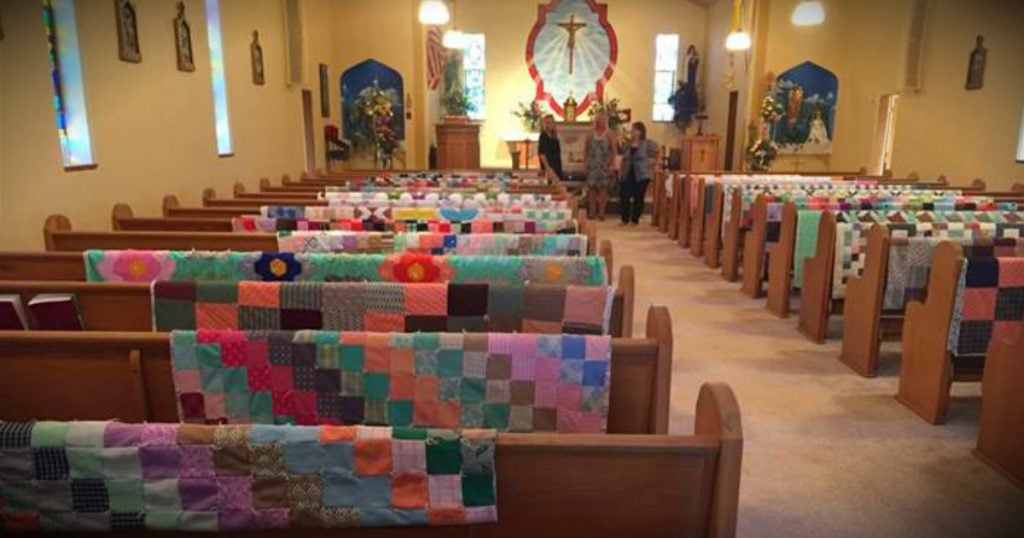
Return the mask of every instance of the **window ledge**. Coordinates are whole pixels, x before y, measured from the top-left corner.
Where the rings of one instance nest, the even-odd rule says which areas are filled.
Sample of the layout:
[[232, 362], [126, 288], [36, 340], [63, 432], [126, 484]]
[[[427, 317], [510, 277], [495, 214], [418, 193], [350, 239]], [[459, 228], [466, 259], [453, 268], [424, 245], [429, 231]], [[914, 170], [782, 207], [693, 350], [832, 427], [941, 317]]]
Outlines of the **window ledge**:
[[79, 171], [94, 170], [98, 168], [97, 162], [92, 164], [75, 165], [69, 166], [64, 166], [64, 172], [74, 172]]

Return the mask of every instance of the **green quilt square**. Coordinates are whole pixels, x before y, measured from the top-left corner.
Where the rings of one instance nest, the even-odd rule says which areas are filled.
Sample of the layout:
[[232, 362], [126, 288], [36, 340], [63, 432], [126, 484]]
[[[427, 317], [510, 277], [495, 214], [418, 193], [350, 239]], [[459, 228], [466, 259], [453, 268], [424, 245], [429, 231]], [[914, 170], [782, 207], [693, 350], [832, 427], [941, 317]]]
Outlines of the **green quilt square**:
[[413, 419], [413, 404], [411, 400], [392, 400], [388, 402], [388, 423], [392, 426], [408, 426], [412, 425]]
[[224, 371], [218, 368], [216, 369], [201, 369], [200, 371], [202, 384], [204, 391], [208, 393], [213, 392], [221, 393], [225, 391], [224, 376]]
[[439, 377], [438, 398], [442, 401], [461, 401], [461, 378], [453, 377]]
[[41, 421], [35, 423], [32, 428], [31, 435], [31, 447], [65, 446], [66, 436], [69, 428], [69, 424], [65, 422], [57, 422]]
[[364, 358], [365, 354], [363, 346], [359, 345], [340, 345], [341, 365], [341, 369], [349, 371], [357, 371], [362, 372], [364, 368]]
[[272, 415], [272, 396], [270, 392], [254, 392], [249, 395], [249, 415], [253, 417], [267, 417]]
[[462, 496], [464, 505], [468, 507], [490, 506], [495, 504], [494, 477], [493, 473], [467, 473], [462, 476]]
[[244, 368], [226, 368], [224, 371], [224, 377], [225, 391], [231, 393], [248, 392], [249, 388], [247, 370]]
[[123, 479], [112, 479], [106, 481], [110, 509], [114, 512], [140, 512], [144, 510], [143, 487], [141, 480]]
[[413, 347], [418, 350], [425, 349], [433, 350], [438, 348], [440, 344], [440, 337], [439, 333], [416, 333], [413, 337]]
[[460, 474], [462, 465], [461, 444], [457, 437], [449, 438], [438, 436], [432, 436], [427, 440], [426, 447], [427, 473], [434, 475], [443, 474], [447, 475]]
[[250, 417], [250, 406], [251, 404], [249, 392], [229, 392], [226, 393], [225, 403], [228, 415], [231, 417]]
[[296, 418], [291, 415], [274, 415], [274, 419], [273, 423], [276, 425], [296, 425], [297, 423]]
[[82, 478], [104, 478], [102, 448], [89, 448], [67, 447], [66, 452], [69, 469], [69, 475], [71, 479]]
[[460, 387], [461, 399], [463, 403], [479, 403], [484, 401], [486, 389], [486, 380], [475, 378], [463, 378]]
[[392, 439], [411, 440], [426, 440], [428, 431], [424, 428], [410, 427], [394, 427], [392, 430]]
[[506, 403], [485, 403], [483, 406], [484, 427], [501, 430], [507, 430], [509, 422], [510, 405]]
[[334, 369], [341, 369], [341, 355], [339, 346], [335, 344], [329, 345], [316, 345], [317, 355], [317, 366], [321, 368]]
[[147, 510], [145, 513], [145, 525], [147, 529], [158, 530], [179, 530], [183, 513], [182, 511], [161, 511]]
[[387, 401], [382, 399], [370, 399], [368, 398], [364, 400], [364, 422], [369, 425], [388, 425], [388, 408]]
[[372, 372], [364, 374], [364, 383], [365, 397], [377, 400], [387, 400], [389, 393], [389, 374]]
[[[171, 347], [173, 368], [176, 370], [194, 370], [199, 368], [199, 363], [197, 351], [195, 343], [195, 332], [172, 332], [173, 344]], [[162, 330], [158, 325], [157, 330]]]
[[416, 349], [414, 352], [414, 366], [416, 375], [437, 375], [438, 363], [437, 352], [433, 349]]
[[188, 301], [161, 299], [157, 299], [154, 303], [153, 311], [156, 330], [162, 331], [175, 330], [196, 330], [196, 324], [195, 303]]
[[218, 369], [223, 367], [220, 351], [220, 346], [217, 344], [200, 344], [196, 346], [196, 352], [198, 363], [200, 368]]
[[344, 370], [340, 372], [341, 380], [341, 396], [364, 396], [364, 375], [361, 371], [355, 372], [349, 372]]
[[238, 303], [238, 284], [233, 282], [208, 282], [199, 281], [196, 286], [196, 294], [197, 302], [214, 303]]
[[467, 403], [463, 402], [461, 405], [461, 417], [460, 426], [464, 428], [483, 428], [483, 403]]
[[442, 377], [461, 377], [463, 368], [463, 355], [462, 350], [454, 349], [442, 349], [438, 351], [438, 375]]

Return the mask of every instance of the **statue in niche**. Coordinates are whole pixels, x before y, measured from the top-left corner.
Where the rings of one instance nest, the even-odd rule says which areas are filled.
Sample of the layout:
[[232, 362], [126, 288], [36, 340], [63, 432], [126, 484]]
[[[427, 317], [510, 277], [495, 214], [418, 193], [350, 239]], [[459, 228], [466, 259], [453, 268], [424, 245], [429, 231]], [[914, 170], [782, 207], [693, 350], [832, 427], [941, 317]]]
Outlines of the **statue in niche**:
[[985, 66], [987, 53], [987, 49], [983, 45], [983, 36], [980, 35], [976, 37], [976, 45], [969, 55], [969, 62], [966, 82], [965, 87], [968, 90], [975, 90], [983, 88]]
[[141, 55], [138, 32], [137, 15], [136, 9], [130, 0], [115, 0], [115, 11], [117, 19], [117, 30], [119, 54], [119, 59], [126, 62], [137, 63], [141, 62]]
[[259, 42], [259, 36], [258, 31], [253, 30], [253, 40], [250, 47], [251, 51], [252, 72], [253, 84], [261, 86], [265, 84], [265, 78], [264, 63], [262, 47]]
[[674, 107], [674, 114], [673, 121], [678, 128], [685, 132], [698, 116], [700, 109], [700, 96], [698, 82], [698, 76], [700, 60], [699, 55], [694, 45], [690, 45], [687, 49], [685, 58], [686, 68], [686, 80], [678, 80], [678, 86], [675, 92], [669, 99], [669, 104]]
[[183, 2], [178, 2], [177, 7], [178, 13], [173, 22], [175, 37], [175, 42], [178, 70], [185, 72], [193, 72], [195, 70], [190, 23], [185, 19], [185, 6]]

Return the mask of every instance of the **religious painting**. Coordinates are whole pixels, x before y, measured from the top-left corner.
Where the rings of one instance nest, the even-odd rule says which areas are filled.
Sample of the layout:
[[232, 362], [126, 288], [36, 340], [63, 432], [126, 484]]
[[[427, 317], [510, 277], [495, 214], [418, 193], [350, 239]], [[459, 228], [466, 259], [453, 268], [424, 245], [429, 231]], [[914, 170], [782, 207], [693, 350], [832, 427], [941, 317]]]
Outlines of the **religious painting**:
[[390, 100], [393, 115], [391, 127], [395, 132], [398, 141], [404, 140], [405, 120], [404, 85], [402, 77], [396, 70], [384, 64], [372, 59], [368, 59], [344, 71], [340, 78], [343, 128], [346, 137], [351, 137], [356, 130], [355, 122], [354, 106], [360, 96], [376, 87], [380, 89]]
[[771, 140], [777, 145], [781, 154], [804, 154], [813, 155], [830, 154], [835, 133], [835, 114], [837, 102], [838, 82], [836, 75], [827, 69], [812, 62], [804, 62], [780, 74], [774, 87], [775, 97], [783, 109], [779, 117], [770, 127]]
[[583, 115], [591, 105], [603, 98], [605, 85], [614, 73], [618, 51], [617, 37], [607, 18], [608, 9], [606, 4], [600, 4], [593, 0], [553, 0], [548, 4], [538, 6], [538, 18], [528, 38], [526, 56], [529, 71], [536, 85], [536, 100], [544, 104], [557, 116], [565, 118], [565, 103], [575, 103], [575, 115]]
[[5, 36], [2, 18], [2, 12], [0, 12], [0, 41], [2, 41], [3, 40]]
[[328, 66], [325, 64], [319, 64], [319, 84], [320, 98], [321, 118], [330, 118], [330, 102], [329, 79], [329, 75]]
[[141, 62], [141, 54], [139, 40], [136, 8], [130, 0], [114, 0], [118, 43], [119, 59], [126, 62], [137, 63]]
[[252, 75], [253, 83], [260, 86], [265, 85], [265, 80], [264, 59], [262, 47], [259, 41], [259, 36], [258, 31], [253, 30], [253, 40], [250, 46], [252, 69]]
[[192, 36], [190, 23], [185, 19], [185, 5], [182, 1], [177, 3], [177, 15], [173, 22], [177, 63], [177, 67], [179, 71], [188, 72], [195, 72], [195, 67], [192, 42]]
[[983, 45], [983, 36], [976, 36], [976, 44], [969, 56], [969, 60], [968, 69], [965, 87], [968, 90], [975, 90], [983, 88], [987, 50]]

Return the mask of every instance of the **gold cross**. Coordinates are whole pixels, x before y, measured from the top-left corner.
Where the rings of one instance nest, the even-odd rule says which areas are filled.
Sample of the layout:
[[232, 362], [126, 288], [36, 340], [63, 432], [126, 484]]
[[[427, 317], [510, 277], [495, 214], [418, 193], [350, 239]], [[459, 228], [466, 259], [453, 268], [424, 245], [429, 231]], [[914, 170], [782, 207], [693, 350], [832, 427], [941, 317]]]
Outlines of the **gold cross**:
[[576, 40], [576, 32], [586, 26], [586, 23], [579, 23], [575, 22], [574, 15], [570, 15], [570, 18], [568, 22], [559, 23], [558, 26], [559, 26], [567, 31], [569, 35], [568, 39], [569, 61], [569, 75], [573, 74], [574, 66], [574, 52]]

